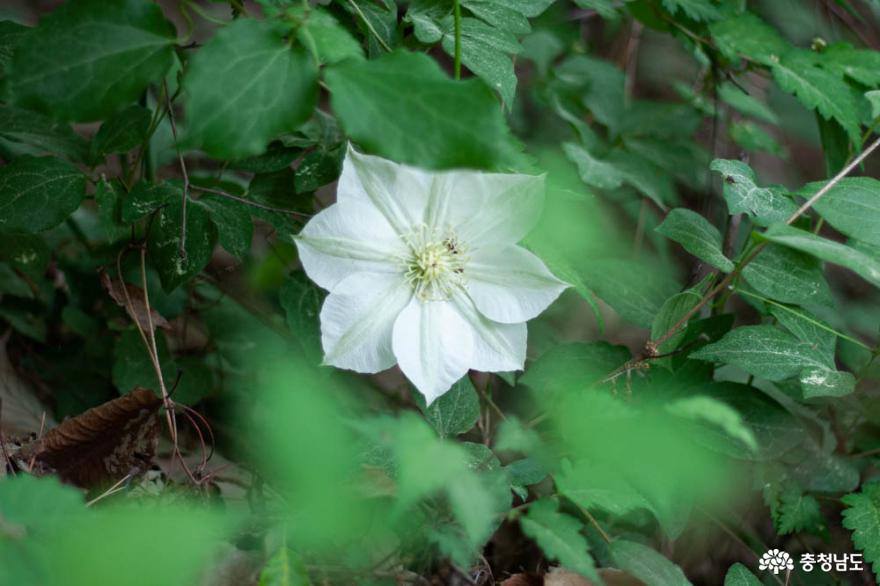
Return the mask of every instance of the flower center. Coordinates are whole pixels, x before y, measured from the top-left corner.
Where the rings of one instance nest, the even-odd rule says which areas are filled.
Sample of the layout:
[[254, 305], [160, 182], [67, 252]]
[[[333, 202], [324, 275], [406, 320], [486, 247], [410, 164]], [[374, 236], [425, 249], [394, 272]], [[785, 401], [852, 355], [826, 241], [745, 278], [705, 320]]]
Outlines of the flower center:
[[409, 245], [411, 253], [406, 262], [406, 279], [418, 297], [424, 301], [445, 300], [450, 298], [454, 288], [461, 283], [463, 270], [467, 259], [460, 244], [451, 232], [441, 237], [436, 231], [420, 226], [406, 240]]

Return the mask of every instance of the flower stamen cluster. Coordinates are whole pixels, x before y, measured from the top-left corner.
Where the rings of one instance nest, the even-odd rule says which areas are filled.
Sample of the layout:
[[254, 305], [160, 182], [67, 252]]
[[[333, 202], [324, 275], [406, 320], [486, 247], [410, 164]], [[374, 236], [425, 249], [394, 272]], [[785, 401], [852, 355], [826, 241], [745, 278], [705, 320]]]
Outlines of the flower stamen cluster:
[[450, 299], [455, 288], [463, 283], [462, 277], [467, 259], [462, 246], [450, 229], [444, 237], [440, 237], [436, 231], [424, 226], [419, 226], [413, 233], [404, 238], [410, 249], [410, 255], [405, 262], [405, 278], [418, 298], [424, 301], [444, 301]]

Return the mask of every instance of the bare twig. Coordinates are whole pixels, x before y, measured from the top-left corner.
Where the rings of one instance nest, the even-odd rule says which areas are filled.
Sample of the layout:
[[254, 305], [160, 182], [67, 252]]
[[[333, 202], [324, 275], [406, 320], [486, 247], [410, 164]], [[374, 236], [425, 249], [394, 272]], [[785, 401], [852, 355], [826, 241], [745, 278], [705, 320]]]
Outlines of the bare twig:
[[254, 207], [273, 212], [306, 218], [310, 218], [311, 214], [270, 206], [263, 204], [214, 188], [194, 186], [194, 189], [203, 192], [214, 194]]
[[187, 260], [186, 246], [187, 230], [187, 204], [190, 185], [188, 173], [184, 159], [178, 143], [178, 137], [176, 124], [171, 101], [167, 86], [167, 81], [163, 81], [164, 90], [166, 101], [166, 106], [168, 114], [176, 151], [183, 178], [183, 185], [181, 205], [181, 227], [179, 245], [179, 254], [182, 260]]

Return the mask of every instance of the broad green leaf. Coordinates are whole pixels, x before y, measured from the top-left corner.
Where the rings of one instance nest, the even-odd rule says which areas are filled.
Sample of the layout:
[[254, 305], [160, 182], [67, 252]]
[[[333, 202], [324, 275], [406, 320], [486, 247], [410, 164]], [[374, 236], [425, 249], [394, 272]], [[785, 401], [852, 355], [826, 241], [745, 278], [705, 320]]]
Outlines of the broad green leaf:
[[279, 144], [275, 144], [264, 154], [246, 158], [230, 163], [230, 167], [259, 174], [270, 173], [280, 171], [290, 166], [299, 155], [301, 151], [297, 148], [284, 146]]
[[368, 45], [368, 56], [372, 59], [387, 53], [389, 46], [392, 50], [398, 45], [400, 36], [397, 26], [397, 6], [393, 0], [381, 0], [377, 2], [361, 0], [350, 0], [342, 5], [350, 12]]
[[812, 256], [778, 245], [770, 245], [763, 250], [743, 269], [742, 274], [746, 281], [758, 292], [777, 301], [801, 305], [818, 304], [828, 306], [833, 304], [830, 288], [824, 277], [820, 263]]
[[319, 316], [321, 307], [325, 294], [307, 277], [303, 271], [296, 271], [289, 276], [279, 291], [279, 300], [286, 314], [288, 327], [306, 349], [307, 353], [318, 362], [321, 355], [321, 338]]
[[580, 521], [559, 511], [557, 501], [550, 499], [541, 499], [531, 504], [526, 515], [520, 518], [520, 525], [524, 533], [538, 544], [547, 557], [557, 561], [565, 567], [587, 578], [598, 579], [594, 562], [589, 553], [589, 545], [586, 539], [581, 533], [583, 526]]
[[575, 4], [580, 7], [590, 10], [595, 10], [602, 18], [611, 20], [617, 18], [619, 15], [617, 6], [613, 0], [574, 0]]
[[743, 564], [737, 563], [729, 568], [725, 577], [724, 586], [762, 586], [762, 582], [748, 569]]
[[[820, 199], [813, 206], [831, 225], [844, 234], [869, 243], [880, 244], [880, 181], [870, 177], [849, 177], [841, 180], [836, 184]], [[805, 198], [809, 198], [821, 189], [827, 182], [815, 182], [806, 185], [797, 193]]]
[[616, 133], [624, 121], [626, 103], [624, 88], [625, 76], [622, 70], [609, 62], [586, 55], [574, 55], [566, 59], [555, 68], [554, 72], [561, 85], [564, 92], [573, 94], [572, 98], [582, 103], [599, 122]]
[[[333, 108], [347, 134], [367, 150], [394, 160], [430, 168], [445, 168], [463, 166], [478, 168], [500, 168], [511, 154], [509, 133], [497, 103], [489, 90], [478, 80], [452, 81], [446, 77], [434, 60], [425, 55], [399, 51], [372, 61], [342, 63], [327, 69], [325, 78], [331, 92]], [[406, 92], [397, 91], [402, 87], [409, 88]]]
[[689, 252], [698, 258], [725, 272], [731, 272], [734, 268], [733, 262], [722, 253], [722, 236], [719, 230], [707, 220], [700, 215], [690, 210], [682, 208], [677, 208], [670, 211], [662, 223], [655, 230], [660, 233], [683, 246]]
[[721, 99], [729, 105], [744, 115], [751, 116], [757, 119], [770, 124], [777, 125], [779, 122], [777, 115], [765, 104], [756, 98], [746, 93], [735, 85], [731, 83], [727, 82], [720, 85], [718, 89], [718, 94]]
[[801, 308], [779, 304], [769, 306], [770, 314], [775, 318], [798, 339], [812, 344], [820, 351], [825, 358], [828, 365], [833, 365], [836, 345], [836, 334], [826, 323]]
[[41, 274], [50, 260], [50, 250], [41, 236], [28, 233], [19, 233], [5, 232], [0, 234], [0, 260], [4, 261], [27, 274], [36, 276]]
[[311, 192], [337, 179], [341, 172], [345, 149], [339, 148], [326, 151], [322, 149], [316, 149], [304, 155], [296, 168], [294, 179], [296, 189], [298, 193]]
[[731, 58], [742, 57], [760, 64], [770, 66], [781, 56], [789, 51], [791, 47], [788, 42], [783, 39], [779, 32], [752, 13], [746, 12], [737, 16], [720, 20], [709, 25], [710, 32], [720, 51]]
[[9, 141], [26, 145], [35, 148], [39, 152], [45, 152], [61, 154], [75, 160], [82, 160], [87, 152], [88, 148], [86, 141], [75, 133], [67, 124], [56, 122], [38, 113], [5, 105], [0, 105], [0, 137]]
[[250, 252], [254, 229], [249, 207], [243, 203], [216, 195], [207, 194], [191, 204], [203, 206], [217, 228], [219, 244], [228, 252], [239, 259], [245, 258]]
[[[441, 437], [453, 437], [467, 432], [475, 425], [480, 413], [480, 404], [477, 394], [469, 377], [465, 376], [454, 384], [449, 391], [437, 399], [424, 410], [425, 418]], [[420, 394], [416, 395], [421, 398]]]
[[616, 189], [622, 185], [624, 178], [614, 165], [591, 155], [588, 150], [577, 144], [569, 142], [562, 145], [563, 150], [568, 158], [577, 166], [580, 178], [588, 185], [601, 189]]
[[616, 346], [603, 342], [561, 344], [553, 347], [538, 358], [527, 370], [518, 382], [535, 390], [539, 395], [586, 389], [600, 381], [631, 358], [630, 352], [623, 346]]
[[123, 189], [119, 180], [107, 180], [103, 178], [96, 184], [94, 197], [97, 208], [98, 222], [104, 236], [109, 242], [113, 242], [122, 237], [131, 234], [130, 229], [121, 221], [121, 206]]
[[871, 119], [877, 119], [880, 115], [880, 90], [872, 90], [864, 93], [864, 97], [869, 101], [871, 108]]
[[[136, 388], [142, 388], [153, 389], [158, 395], [159, 385], [155, 371], [144, 343], [136, 329], [129, 329], [124, 331], [114, 345], [114, 359], [112, 367], [112, 380], [120, 395], [125, 394]], [[169, 385], [173, 382], [176, 372], [173, 362], [165, 337], [160, 331], [155, 333], [159, 361], [162, 367], [163, 378]]]
[[183, 216], [180, 202], [176, 201], [163, 208], [154, 222], [148, 238], [148, 253], [159, 275], [164, 291], [170, 292], [199, 273], [210, 261], [217, 239], [217, 230], [205, 207], [191, 201], [187, 204], [186, 217], [185, 257], [180, 254], [180, 248]]
[[614, 166], [622, 177], [625, 183], [631, 186], [653, 201], [660, 209], [665, 211], [669, 205], [676, 205], [679, 200], [674, 184], [673, 177], [655, 164], [635, 153], [619, 149], [611, 152], [607, 160], [610, 164]]
[[[514, 36], [510, 33], [488, 25], [476, 19], [463, 18], [461, 25], [461, 53], [462, 63], [476, 75], [485, 81], [487, 85], [499, 93], [505, 104], [510, 105], [514, 101], [517, 82], [511, 55], [521, 52], [521, 47]], [[454, 55], [454, 32], [451, 19], [447, 18], [444, 22], [444, 33], [442, 45], [447, 54]]]
[[8, 87], [13, 103], [40, 110], [65, 120], [88, 121], [103, 118], [139, 97], [150, 82], [160, 80], [172, 63], [175, 28], [166, 20], [157, 4], [135, 0], [70, 0], [41, 19], [39, 26], [26, 36], [16, 49], [9, 71]]
[[843, 526], [853, 531], [852, 538], [855, 547], [864, 552], [865, 560], [873, 565], [875, 576], [880, 580], [880, 484], [873, 482], [864, 485], [861, 492], [843, 496], [842, 501], [846, 506], [843, 512]]
[[[662, 336], [680, 320], [685, 314], [696, 306], [701, 301], [702, 295], [695, 289], [689, 289], [671, 297], [665, 301], [653, 321], [651, 331], [651, 339], [655, 340]], [[669, 339], [655, 349], [660, 354], [665, 354], [673, 351], [681, 344], [686, 332], [686, 327], [681, 327]]]
[[283, 31], [268, 21], [241, 18], [224, 27], [190, 58], [183, 81], [186, 111], [188, 115], [185, 144], [203, 150], [214, 157], [232, 159], [263, 153], [271, 139], [286, 132], [291, 132], [308, 119], [314, 109], [317, 92], [315, 63], [301, 50], [294, 49], [285, 41]]
[[820, 368], [810, 367], [802, 371], [799, 376], [804, 398], [809, 399], [823, 397], [840, 397], [850, 394], [855, 391], [856, 379], [850, 372], [839, 371], [829, 368]]
[[85, 193], [86, 178], [76, 167], [65, 161], [50, 157], [20, 157], [0, 169], [0, 230], [7, 231], [39, 232], [53, 227], [61, 223], [78, 208]]
[[159, 183], [152, 183], [142, 180], [136, 184], [128, 194], [122, 197], [120, 208], [120, 218], [125, 223], [134, 222], [167, 205], [180, 204], [182, 196], [182, 188], [176, 184], [166, 181]]
[[816, 56], [816, 63], [821, 67], [837, 73], [841, 76], [845, 76], [869, 87], [877, 87], [880, 83], [880, 55], [877, 51], [865, 49], [856, 49], [847, 43], [833, 43]]
[[[24, 473], [0, 480], [0, 527], [17, 526], [24, 530], [48, 536], [64, 529], [72, 521], [82, 516], [86, 511], [83, 495], [73, 487], [64, 485], [54, 476], [39, 478]], [[4, 532], [4, 537], [10, 535]]]
[[302, 44], [311, 50], [322, 64], [332, 64], [349, 58], [362, 59], [365, 55], [359, 42], [337, 20], [332, 14], [318, 7], [310, 7], [307, 12], [298, 8], [288, 11], [300, 18], [301, 22], [297, 29], [297, 36]]
[[5, 76], [7, 68], [12, 60], [16, 48], [21, 41], [31, 29], [28, 27], [9, 20], [2, 20], [0, 23], [0, 78]]
[[94, 152], [101, 158], [109, 154], [118, 153], [125, 153], [144, 142], [151, 121], [152, 113], [142, 106], [135, 105], [127, 108], [116, 114], [103, 123], [95, 136], [92, 147]]
[[795, 489], [791, 490], [784, 490], [780, 496], [778, 507], [778, 519], [774, 519], [776, 523], [777, 533], [783, 535], [805, 531], [815, 531], [823, 522], [819, 504], [815, 497], [805, 494], [800, 490]]
[[851, 247], [816, 235], [799, 229], [784, 225], [777, 225], [768, 229], [763, 235], [767, 240], [805, 252], [818, 258], [847, 268], [855, 272], [876, 287], [880, 287], [880, 260], [879, 260]]
[[720, 400], [705, 396], [692, 396], [668, 403], [665, 407], [669, 412], [684, 418], [709, 424], [718, 428], [730, 437], [739, 441], [750, 450], [754, 452], [758, 450], [758, 445], [754, 435], [738, 412]]
[[779, 222], [783, 222], [797, 211], [797, 207], [793, 201], [784, 195], [781, 189], [773, 187], [759, 187], [756, 183], [756, 176], [753, 170], [744, 162], [733, 160], [717, 159], [711, 162], [710, 168], [723, 176], [724, 180], [723, 192], [730, 214], [745, 213], [749, 215], [756, 224], [764, 226]]
[[517, 35], [521, 35], [530, 32], [531, 28], [527, 17], [518, 10], [517, 2], [507, 2], [503, 0], [463, 0], [460, 4], [475, 16], [481, 19], [490, 25]]
[[680, 568], [672, 562], [653, 549], [639, 543], [619, 539], [612, 542], [609, 547], [610, 553], [615, 566], [623, 570], [642, 581], [648, 586], [687, 586], [691, 585]]
[[749, 151], [766, 152], [781, 157], [785, 156], [786, 152], [784, 147], [768, 132], [760, 126], [750, 121], [747, 120], [743, 121], [731, 121], [728, 131], [731, 138], [735, 143], [745, 150]]
[[815, 66], [811, 57], [800, 52], [794, 51], [787, 54], [772, 65], [774, 79], [783, 90], [793, 95], [808, 108], [816, 111], [827, 120], [834, 119], [843, 127], [854, 144], [861, 144], [860, 115], [855, 91], [836, 75]]
[[824, 358], [811, 344], [799, 340], [779, 328], [765, 325], [739, 327], [726, 334], [720, 341], [706, 346], [690, 354], [691, 358], [735, 365], [752, 374], [773, 381], [780, 381], [800, 374], [803, 369], [810, 368], [829, 370]]
[[668, 273], [661, 272], [658, 267], [639, 262], [621, 259], [601, 259], [584, 263], [583, 271], [584, 281], [600, 298], [611, 306], [623, 319], [644, 327], [650, 327], [664, 301], [681, 289]]
[[513, 461], [504, 467], [512, 485], [527, 486], [533, 485], [539, 483], [547, 477], [547, 470], [539, 461], [534, 458], [529, 457]]
[[270, 557], [260, 573], [258, 586], [311, 586], [305, 565], [298, 555], [286, 546], [282, 546]]
[[662, 4], [670, 13], [675, 14], [680, 11], [684, 13], [687, 17], [696, 21], [713, 21], [721, 18], [721, 14], [717, 7], [709, 0], [662, 0]]

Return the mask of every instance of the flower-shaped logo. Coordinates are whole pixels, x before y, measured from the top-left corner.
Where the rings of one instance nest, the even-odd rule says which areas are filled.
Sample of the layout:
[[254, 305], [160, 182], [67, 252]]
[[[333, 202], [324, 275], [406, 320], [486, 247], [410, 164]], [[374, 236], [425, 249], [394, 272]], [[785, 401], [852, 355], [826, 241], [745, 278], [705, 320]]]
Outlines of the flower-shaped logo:
[[763, 554], [759, 561], [759, 570], [769, 570], [778, 575], [782, 570], [793, 570], [794, 566], [793, 561], [787, 552], [777, 549], [771, 549]]

